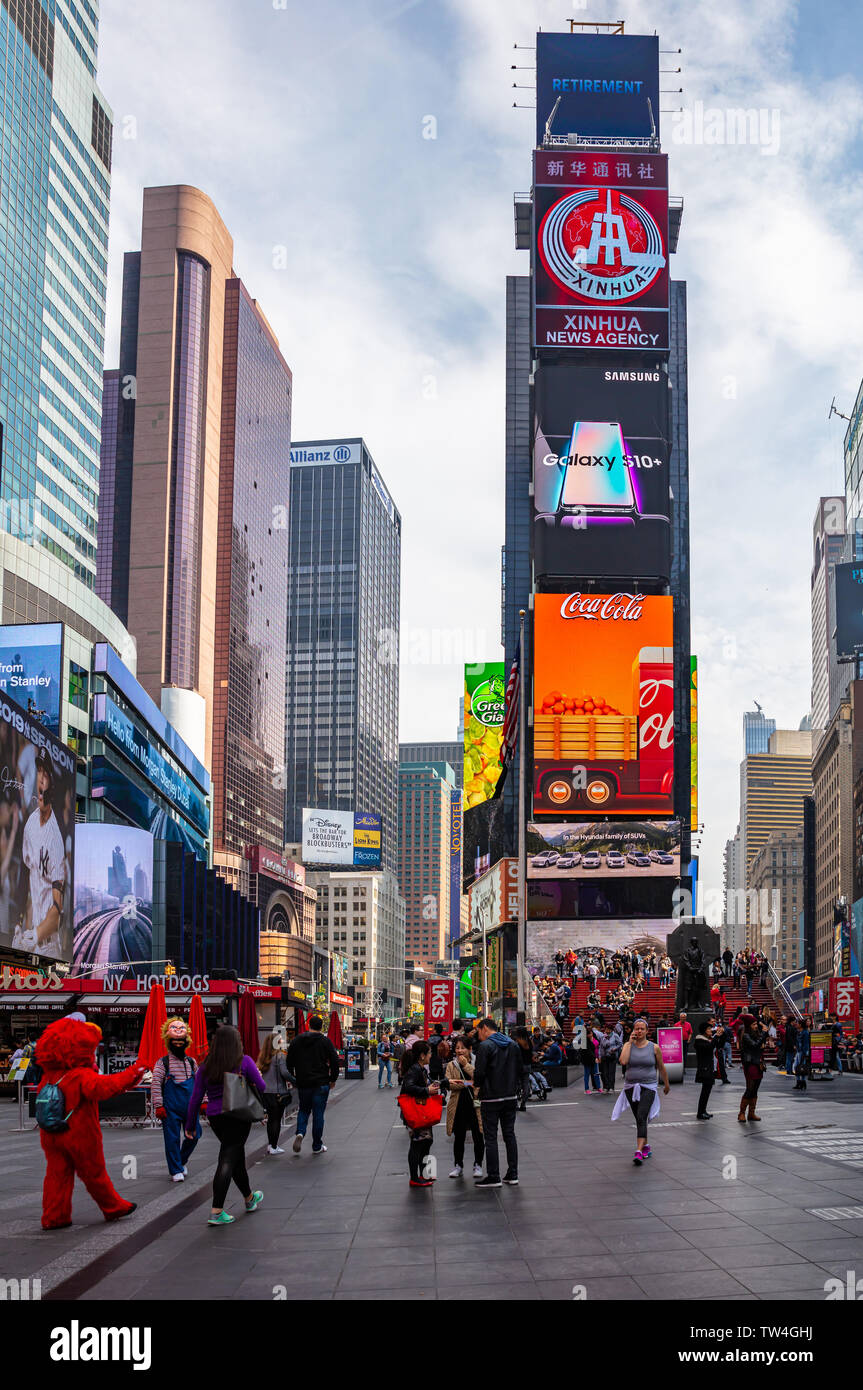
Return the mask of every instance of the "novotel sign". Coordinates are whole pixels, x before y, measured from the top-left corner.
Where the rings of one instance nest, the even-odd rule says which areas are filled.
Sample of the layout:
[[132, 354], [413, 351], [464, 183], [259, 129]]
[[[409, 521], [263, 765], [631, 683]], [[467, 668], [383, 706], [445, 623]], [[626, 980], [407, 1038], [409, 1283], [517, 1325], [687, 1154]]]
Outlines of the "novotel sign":
[[291, 447], [290, 458], [291, 466], [308, 466], [326, 464], [362, 463], [362, 441], [313, 441], [306, 444], [298, 444]]

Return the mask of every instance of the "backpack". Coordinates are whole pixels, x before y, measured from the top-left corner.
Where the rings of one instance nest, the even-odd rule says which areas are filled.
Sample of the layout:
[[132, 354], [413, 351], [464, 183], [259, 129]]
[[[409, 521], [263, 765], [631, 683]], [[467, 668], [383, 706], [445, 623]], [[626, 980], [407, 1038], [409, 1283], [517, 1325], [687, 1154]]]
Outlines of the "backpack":
[[452, 1048], [449, 1042], [443, 1037], [437, 1047], [437, 1053], [438, 1057], [442, 1063], [447, 1061], [452, 1055]]
[[68, 1121], [75, 1108], [67, 1111], [65, 1098], [60, 1085], [66, 1074], [56, 1083], [47, 1083], [36, 1097], [35, 1113], [38, 1126], [47, 1133], [58, 1134], [69, 1130]]

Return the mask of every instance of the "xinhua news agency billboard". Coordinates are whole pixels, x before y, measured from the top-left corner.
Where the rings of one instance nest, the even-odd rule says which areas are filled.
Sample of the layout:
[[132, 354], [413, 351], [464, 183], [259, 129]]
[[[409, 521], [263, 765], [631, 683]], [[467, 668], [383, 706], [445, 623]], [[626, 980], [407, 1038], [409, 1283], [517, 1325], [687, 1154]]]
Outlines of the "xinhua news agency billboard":
[[645, 596], [639, 593], [576, 594], [536, 594], [534, 603], [534, 817], [562, 819], [585, 818], [596, 812], [652, 818], [673, 816], [674, 705], [673, 600], [668, 596]]
[[344, 868], [376, 869], [381, 867], [382, 824], [380, 815], [362, 812], [303, 808], [302, 856], [304, 864]]
[[505, 691], [504, 662], [496, 661], [465, 666], [464, 741], [464, 759], [463, 782], [465, 811], [477, 806], [493, 797], [501, 771], [500, 757], [505, 713]]
[[669, 384], [662, 360], [636, 366], [582, 366], [576, 362], [540, 363], [535, 376], [534, 467], [534, 574], [539, 578], [589, 574], [598, 578], [633, 574], [668, 581], [671, 570], [669, 459]]
[[836, 635], [836, 648], [838, 656], [852, 656], [863, 649], [863, 562], [848, 562], [835, 565]]
[[63, 623], [50, 624], [0, 625], [0, 693], [10, 697], [42, 723], [55, 737], [59, 737], [63, 662]]
[[554, 136], [649, 138], [659, 134], [660, 117], [658, 37], [642, 35], [603, 35], [540, 32], [536, 39], [536, 145], [542, 145], [547, 123], [559, 98], [550, 133]]
[[669, 266], [667, 156], [630, 150], [607, 151], [560, 149], [534, 152], [534, 211], [535, 343], [538, 348], [636, 349], [641, 352], [667, 352], [669, 347]]

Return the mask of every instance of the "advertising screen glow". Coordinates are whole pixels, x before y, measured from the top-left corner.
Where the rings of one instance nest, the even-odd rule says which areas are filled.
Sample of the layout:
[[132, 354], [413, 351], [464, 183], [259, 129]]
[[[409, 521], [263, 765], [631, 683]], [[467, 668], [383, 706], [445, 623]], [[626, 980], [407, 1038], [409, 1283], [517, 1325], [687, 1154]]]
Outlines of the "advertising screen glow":
[[[130, 825], [94, 824], [77, 825], [75, 831], [76, 866], [73, 973], [85, 971], [95, 979], [124, 974], [131, 962], [151, 961], [153, 947], [152, 911], [153, 905], [153, 835]], [[145, 973], [142, 966], [132, 973]]]

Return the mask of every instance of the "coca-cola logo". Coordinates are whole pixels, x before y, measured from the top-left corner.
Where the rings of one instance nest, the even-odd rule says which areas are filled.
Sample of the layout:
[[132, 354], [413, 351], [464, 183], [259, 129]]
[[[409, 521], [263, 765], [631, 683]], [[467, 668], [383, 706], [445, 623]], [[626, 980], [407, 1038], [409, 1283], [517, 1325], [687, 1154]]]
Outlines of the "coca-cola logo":
[[562, 603], [560, 613], [563, 619], [583, 618], [587, 620], [623, 620], [636, 621], [642, 617], [644, 596], [640, 594], [619, 593], [609, 596], [585, 595], [575, 593], [567, 596]]
[[[640, 706], [639, 745], [642, 750], [655, 742], [660, 749], [666, 749], [673, 746], [674, 731], [673, 726], [673, 679], [651, 678], [640, 681]], [[661, 695], [664, 688], [671, 691], [672, 709], [656, 710], [644, 718], [644, 712], [663, 703]]]

